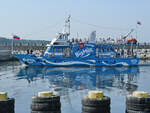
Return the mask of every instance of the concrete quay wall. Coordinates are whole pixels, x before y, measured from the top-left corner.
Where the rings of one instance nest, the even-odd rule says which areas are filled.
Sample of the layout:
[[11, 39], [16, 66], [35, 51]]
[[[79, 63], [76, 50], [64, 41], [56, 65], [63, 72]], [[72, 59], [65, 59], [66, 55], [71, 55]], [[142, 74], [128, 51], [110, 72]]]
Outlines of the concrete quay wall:
[[[13, 46], [13, 51], [27, 51], [28, 49], [31, 50], [31, 49], [34, 50], [39, 50], [39, 51], [47, 49], [46, 48], [46, 46], [45, 45], [39, 46], [33, 45], [35, 46]], [[12, 46], [0, 46], [0, 50], [8, 50], [12, 51]]]

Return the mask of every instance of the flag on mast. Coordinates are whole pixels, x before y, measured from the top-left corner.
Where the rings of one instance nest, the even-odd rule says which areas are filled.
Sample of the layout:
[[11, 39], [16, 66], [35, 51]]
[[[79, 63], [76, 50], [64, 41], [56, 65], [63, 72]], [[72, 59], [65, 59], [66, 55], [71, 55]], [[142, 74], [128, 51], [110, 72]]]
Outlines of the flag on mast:
[[136, 24], [141, 25], [141, 22], [139, 21], [136, 22], [138, 23]]
[[20, 39], [20, 37], [16, 35], [15, 36], [14, 34], [13, 39]]

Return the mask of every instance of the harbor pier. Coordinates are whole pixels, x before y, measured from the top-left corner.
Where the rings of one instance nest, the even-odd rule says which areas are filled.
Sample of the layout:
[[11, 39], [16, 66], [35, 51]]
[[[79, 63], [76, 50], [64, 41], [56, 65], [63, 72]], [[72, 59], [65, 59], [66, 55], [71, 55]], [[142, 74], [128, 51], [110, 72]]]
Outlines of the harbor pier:
[[[7, 60], [13, 59], [12, 58], [12, 50], [15, 53], [22, 53], [26, 54], [28, 50], [29, 51], [32, 50], [34, 54], [35, 53], [44, 53], [44, 51], [45, 51], [47, 47], [46, 45], [50, 43], [50, 41], [40, 40], [15, 40], [3, 38], [0, 38], [0, 61]], [[139, 43], [138, 42], [137, 47], [135, 47], [133, 45], [134, 50], [136, 48], [138, 54], [142, 61], [143, 60], [150, 60], [150, 43]], [[125, 48], [126, 51], [129, 48]], [[82, 43], [86, 43], [88, 42], [84, 42]], [[110, 44], [112, 45], [115, 43], [111, 44], [113, 43]], [[71, 41], [70, 43], [72, 43]], [[76, 43], [78, 43], [77, 41]], [[114, 48], [116, 48], [115, 46]]]

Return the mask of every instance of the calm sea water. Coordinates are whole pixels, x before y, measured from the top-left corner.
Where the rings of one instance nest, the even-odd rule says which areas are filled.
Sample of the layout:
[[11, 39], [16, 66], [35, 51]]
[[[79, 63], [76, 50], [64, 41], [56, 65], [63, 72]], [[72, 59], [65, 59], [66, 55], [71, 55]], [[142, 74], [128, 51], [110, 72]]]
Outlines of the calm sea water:
[[0, 91], [4, 91], [8, 92], [9, 97], [14, 97], [16, 101], [15, 105], [15, 109], [16, 113], [30, 113], [30, 108], [31, 100], [32, 96], [36, 95], [40, 91], [51, 90], [55, 93], [61, 96], [62, 109], [62, 113], [81, 113], [81, 99], [87, 95], [89, 90], [102, 90], [106, 96], [111, 97], [111, 113], [125, 113], [125, 96], [136, 90], [140, 90], [150, 92], [150, 66], [130, 67], [96, 67], [89, 68], [85, 67], [30, 67], [26, 67], [22, 66], [19, 62], [2, 62], [0, 65]]

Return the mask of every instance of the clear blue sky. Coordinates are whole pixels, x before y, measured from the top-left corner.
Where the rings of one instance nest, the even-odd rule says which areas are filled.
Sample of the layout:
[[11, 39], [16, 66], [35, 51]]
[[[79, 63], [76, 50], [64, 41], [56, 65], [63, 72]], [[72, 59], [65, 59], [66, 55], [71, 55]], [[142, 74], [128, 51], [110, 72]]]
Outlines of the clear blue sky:
[[[26, 39], [30, 39], [51, 40], [55, 36], [56, 32], [60, 32], [62, 30], [65, 19], [70, 13], [72, 17], [71, 22], [71, 37], [76, 37], [78, 32], [79, 36], [83, 37], [87, 37], [91, 31], [96, 30], [98, 37], [109, 37], [107, 36], [115, 37], [119, 37], [120, 35], [124, 35], [132, 29], [136, 27], [136, 22], [141, 20], [142, 25], [138, 27], [138, 40], [145, 42], [150, 42], [149, 35], [150, 37], [150, 12], [149, 14], [150, 8], [150, 0], [0, 0], [0, 36], [11, 38], [11, 34], [18, 34], [21, 38]], [[98, 25], [97, 27], [89, 25], [88, 24]], [[132, 34], [135, 36], [135, 33]]]

